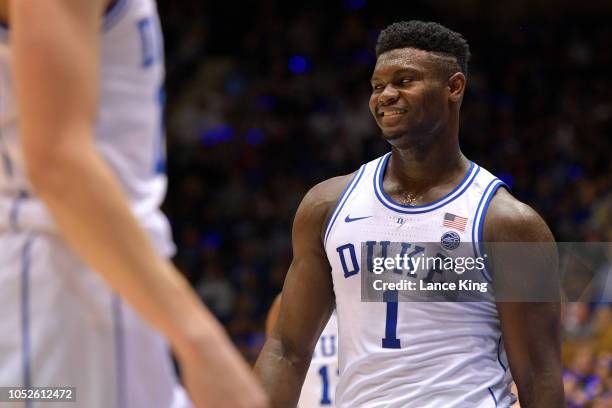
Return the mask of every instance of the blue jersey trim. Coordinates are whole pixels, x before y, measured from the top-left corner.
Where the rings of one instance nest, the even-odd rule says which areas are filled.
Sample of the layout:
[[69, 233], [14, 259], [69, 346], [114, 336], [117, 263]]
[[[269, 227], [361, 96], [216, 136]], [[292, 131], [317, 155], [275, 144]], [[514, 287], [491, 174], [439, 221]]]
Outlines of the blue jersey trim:
[[[499, 187], [506, 186], [504, 182], [496, 178], [488, 184], [479, 202], [475, 215], [475, 222], [472, 228], [472, 241], [474, 252], [477, 257], [482, 257], [484, 252], [482, 240], [482, 236], [485, 218], [488, 207], [492, 198]], [[483, 277], [490, 283], [492, 283], [492, 277], [487, 267], [487, 263], [485, 259], [485, 267], [482, 271]], [[476, 236], [476, 231], [478, 232]]]
[[384, 190], [383, 185], [383, 176], [387, 166], [388, 162], [391, 157], [391, 153], [387, 153], [383, 158], [382, 163], [379, 163], [380, 169], [378, 175], [377, 174], [378, 183], [382, 196], [392, 204], [404, 208], [413, 209], [420, 209], [434, 205], [446, 199], [450, 196], [461, 187], [463, 183], [465, 183], [473, 169], [475, 164], [472, 161], [468, 171], [460, 183], [450, 192], [444, 196], [430, 203], [423, 205], [406, 205], [395, 202]]
[[13, 232], [17, 232], [19, 229], [19, 211], [20, 205], [24, 199], [28, 197], [28, 193], [22, 189], [19, 194], [14, 200], [10, 210], [9, 217], [9, 224]]
[[501, 345], [502, 337], [501, 335], [498, 341], [497, 352], [497, 358], [500, 365], [503, 368], [504, 372], [507, 370], [506, 366], [502, 363], [500, 353], [501, 349]]
[[383, 185], [383, 175], [388, 161], [391, 154], [390, 152], [379, 161], [373, 180], [375, 195], [384, 206], [396, 212], [404, 214], [418, 214], [430, 212], [438, 209], [452, 202], [462, 195], [470, 186], [480, 170], [480, 167], [471, 162], [470, 168], [460, 183], [450, 192], [443, 197], [425, 205], [416, 206], [404, 205], [397, 203], [390, 198], [384, 190]]
[[491, 200], [495, 194], [497, 190], [501, 187], [507, 188], [507, 186], [502, 180], [496, 179], [500, 182], [495, 185], [490, 193], [484, 204], [481, 216], [481, 222], [479, 223], [478, 236], [478, 242], [481, 243], [482, 241], [484, 222], [484, 218]]
[[480, 199], [475, 213], [474, 223], [472, 227], [472, 242], [474, 247], [474, 251], [477, 256], [481, 254], [476, 250], [479, 249], [476, 245], [476, 238], [475, 232], [478, 226], [480, 209], [484, 200], [487, 198], [488, 192], [492, 185], [502, 181], [495, 179], [489, 183], [485, 189], [483, 194]]
[[102, 28], [103, 26], [103, 31], [107, 31], [111, 29], [120, 19], [120, 18], [124, 13], [127, 8], [126, 7], [128, 0], [118, 0], [105, 14], [103, 19]]
[[[27, 388], [31, 387], [31, 360], [30, 315], [30, 277], [31, 255], [31, 248], [34, 237], [29, 237], [26, 242], [22, 251], [21, 260], [21, 306], [22, 352], [23, 386]], [[32, 400], [26, 400], [26, 407], [32, 407]]]
[[164, 113], [166, 104], [166, 96], [164, 83], [159, 87], [157, 99], [159, 111], [159, 121], [158, 136], [156, 142], [155, 163], [154, 174], [166, 174], [167, 168], [166, 159], [167, 161], [166, 142], [166, 130], [165, 117]]
[[120, 297], [115, 294], [112, 298], [112, 310], [114, 330], [115, 352], [116, 378], [117, 396], [117, 407], [122, 408], [126, 407], [126, 400], [125, 396], [126, 386], [125, 348], [125, 341], [123, 315], [122, 304]]
[[489, 386], [488, 388], [487, 388], [491, 396], [492, 397], [495, 404], [495, 407], [499, 406], [498, 405], [497, 399], [496, 398], [493, 392]]
[[326, 246], [327, 240], [333, 226], [342, 208], [348, 199], [348, 198], [358, 183], [360, 179], [365, 171], [366, 165], [362, 165], [351, 181], [346, 188], [342, 196], [338, 201], [326, 228], [324, 239], [324, 246]]

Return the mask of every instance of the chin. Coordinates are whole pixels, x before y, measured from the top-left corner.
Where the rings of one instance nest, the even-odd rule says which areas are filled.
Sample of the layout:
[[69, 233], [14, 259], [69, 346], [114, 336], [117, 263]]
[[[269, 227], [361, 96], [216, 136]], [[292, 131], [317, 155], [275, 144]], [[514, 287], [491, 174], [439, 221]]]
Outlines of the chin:
[[405, 132], [405, 130], [399, 127], [385, 127], [379, 126], [383, 138], [388, 139], [393, 139], [399, 137], [401, 137]]
[[407, 139], [407, 140], [411, 139], [408, 132], [404, 129], [385, 129], [387, 130], [382, 130], [382, 137], [387, 141], [391, 141], [403, 139]]
[[383, 139], [394, 147], [402, 150], [407, 149], [417, 149], [421, 148], [425, 144], [427, 144], [425, 139], [421, 135], [417, 135], [404, 131], [395, 131], [391, 132], [382, 132]]

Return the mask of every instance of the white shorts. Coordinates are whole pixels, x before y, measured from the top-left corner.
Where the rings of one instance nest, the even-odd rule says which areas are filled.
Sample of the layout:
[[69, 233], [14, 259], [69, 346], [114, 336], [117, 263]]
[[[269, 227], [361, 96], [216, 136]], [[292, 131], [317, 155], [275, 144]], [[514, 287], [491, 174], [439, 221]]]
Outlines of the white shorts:
[[76, 387], [76, 403], [38, 402], [0, 403], [1, 407], [20, 407], [147, 408], [175, 408], [192, 407], [185, 392], [178, 383], [166, 343], [160, 336], [137, 316], [130, 307], [113, 293], [97, 274], [84, 265], [58, 236], [41, 233], [15, 232], [0, 228], [0, 387], [18, 386], [41, 387]]

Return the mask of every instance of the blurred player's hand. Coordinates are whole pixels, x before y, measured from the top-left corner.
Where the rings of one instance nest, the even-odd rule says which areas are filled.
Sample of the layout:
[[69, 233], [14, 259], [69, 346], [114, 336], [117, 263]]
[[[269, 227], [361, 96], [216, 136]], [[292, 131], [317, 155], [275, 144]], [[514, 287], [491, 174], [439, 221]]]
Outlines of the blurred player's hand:
[[216, 341], [208, 341], [201, 345], [196, 347], [195, 353], [183, 358], [178, 356], [183, 382], [193, 402], [197, 408], [214, 408], [218, 407], [237, 408], [268, 408], [267, 398], [264, 392], [251, 372], [250, 368], [226, 339], [220, 339]]

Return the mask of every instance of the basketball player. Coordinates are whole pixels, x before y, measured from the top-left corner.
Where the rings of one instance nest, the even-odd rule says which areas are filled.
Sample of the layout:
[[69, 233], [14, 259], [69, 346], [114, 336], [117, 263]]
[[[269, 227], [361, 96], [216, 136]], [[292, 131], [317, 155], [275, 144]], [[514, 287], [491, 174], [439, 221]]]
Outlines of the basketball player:
[[[303, 408], [335, 407], [334, 398], [338, 376], [337, 345], [337, 325], [335, 313], [332, 313], [318, 340], [313, 353], [309, 368], [304, 381], [297, 406]], [[277, 321], [280, 308], [281, 293], [275, 299], [269, 311], [266, 323], [266, 335], [271, 336]]]
[[[440, 242], [445, 235], [478, 248], [480, 242], [553, 242], [553, 237], [543, 220], [531, 208], [512, 197], [498, 178], [463, 156], [458, 143], [459, 112], [466, 85], [469, 46], [462, 36], [438, 24], [415, 21], [392, 24], [380, 33], [376, 49], [377, 60], [372, 77], [371, 112], [392, 152], [365, 164], [353, 174], [329, 179], [309, 190], [298, 209], [292, 230], [294, 257], [285, 281], [278, 323], [262, 351], [255, 368], [275, 407], [295, 406], [316, 340], [335, 307], [338, 321], [340, 375], [335, 400], [338, 407], [415, 407], [422, 408], [507, 407], [515, 401], [510, 389], [514, 377], [522, 407], [561, 408], [564, 404], [561, 370], [558, 303], [440, 302], [361, 302], [361, 275], [369, 266], [361, 263], [362, 244], [382, 246], [388, 242]], [[449, 226], [445, 221], [449, 215], [466, 221]]]
[[[221, 328], [168, 259], [174, 250], [167, 221], [159, 209], [166, 187], [163, 157], [162, 103], [163, 59], [158, 17], [154, 0], [0, 0], [0, 221], [0, 328], [0, 387], [76, 387], [76, 407], [122, 408], [183, 407], [192, 406], [176, 379], [166, 345], [157, 331], [163, 333], [176, 353], [189, 394], [195, 406], [263, 407], [265, 396]], [[38, 402], [27, 401], [16, 406], [43, 406]]]

